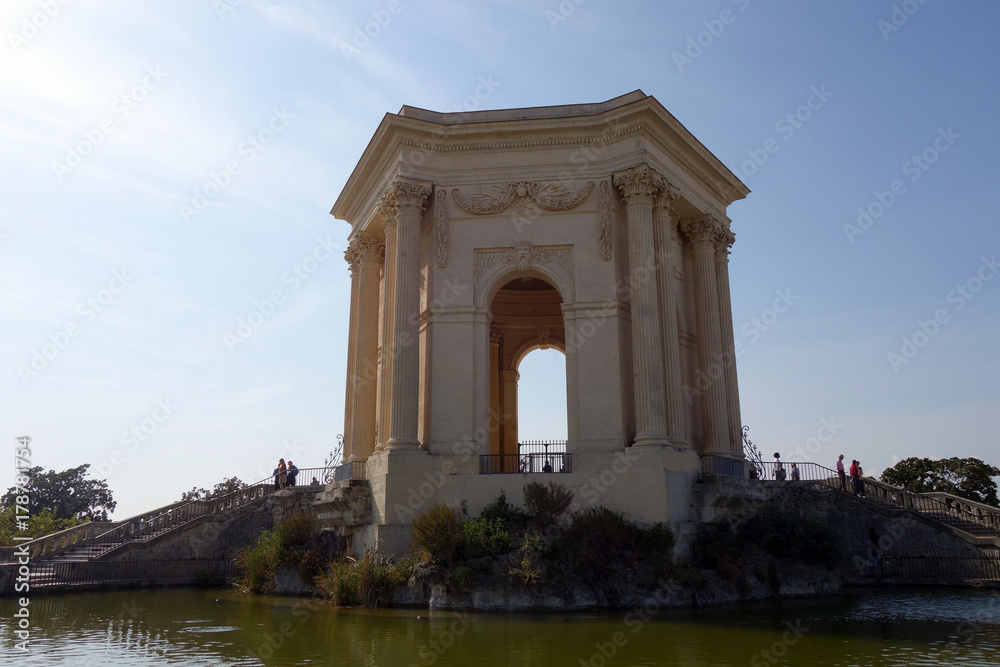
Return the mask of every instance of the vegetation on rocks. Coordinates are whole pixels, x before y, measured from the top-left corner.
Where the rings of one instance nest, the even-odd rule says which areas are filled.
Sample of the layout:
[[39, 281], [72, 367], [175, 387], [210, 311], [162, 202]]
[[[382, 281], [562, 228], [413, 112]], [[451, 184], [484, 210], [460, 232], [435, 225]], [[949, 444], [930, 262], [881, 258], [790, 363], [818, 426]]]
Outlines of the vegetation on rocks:
[[308, 584], [321, 572], [323, 561], [319, 556], [307, 548], [316, 531], [316, 523], [313, 517], [307, 514], [299, 513], [276, 525], [273, 530], [263, 532], [254, 545], [238, 552], [233, 558], [240, 572], [237, 583], [238, 588], [246, 592], [263, 593], [273, 590], [275, 572], [280, 563], [287, 562], [300, 564], [300, 578]]
[[602, 506], [573, 511], [573, 493], [561, 484], [530, 482], [523, 489], [524, 510], [510, 503], [503, 492], [476, 517], [470, 518], [444, 505], [435, 505], [414, 519], [411, 540], [413, 555], [430, 567], [441, 566], [449, 569], [447, 580], [450, 588], [495, 587], [505, 580], [511, 584], [533, 587], [542, 584], [561, 586], [589, 585], [600, 597], [611, 598], [621, 583], [639, 577], [653, 585], [676, 568], [672, 562], [675, 537], [662, 523], [643, 528], [620, 514]]

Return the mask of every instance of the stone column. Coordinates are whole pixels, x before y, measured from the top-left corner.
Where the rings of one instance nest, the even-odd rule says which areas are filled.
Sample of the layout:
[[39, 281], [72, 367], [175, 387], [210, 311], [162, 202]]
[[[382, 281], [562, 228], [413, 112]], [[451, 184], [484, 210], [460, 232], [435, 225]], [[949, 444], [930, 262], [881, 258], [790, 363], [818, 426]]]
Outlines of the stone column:
[[703, 454], [720, 455], [728, 454], [728, 420], [723, 366], [718, 294], [715, 269], [715, 244], [719, 234], [726, 228], [713, 216], [709, 215], [704, 217], [684, 220], [681, 228], [692, 248], [695, 277], [695, 298], [698, 340], [699, 371], [696, 386], [702, 401], [703, 428], [705, 441]]
[[716, 282], [718, 291], [722, 352], [725, 363], [724, 375], [726, 388], [726, 402], [729, 427], [727, 437], [729, 448], [733, 455], [743, 458], [741, 418], [737, 377], [736, 358], [728, 265], [729, 261], [729, 249], [735, 241], [735, 235], [727, 229], [723, 231], [717, 239], [715, 257]]
[[663, 179], [654, 201], [653, 221], [656, 257], [659, 261], [657, 273], [665, 374], [666, 418], [667, 433], [672, 444], [685, 447], [690, 447], [686, 434], [682, 386], [682, 377], [675, 300], [673, 288], [675, 262], [680, 262], [680, 257], [674, 257], [673, 248], [676, 204], [680, 191]]
[[503, 437], [501, 445], [501, 453], [508, 455], [518, 454], [518, 428], [517, 397], [519, 372], [515, 370], [504, 370], [500, 372], [503, 397]]
[[396, 257], [392, 331], [391, 396], [388, 448], [419, 448], [417, 434], [418, 422], [419, 378], [420, 247], [420, 224], [426, 202], [431, 190], [430, 184], [399, 177], [387, 188], [384, 198], [388, 207], [394, 211], [396, 222]]
[[356, 333], [358, 304], [358, 259], [356, 249], [350, 245], [345, 251], [344, 256], [350, 267], [351, 289], [348, 340], [348, 356], [346, 370], [345, 411], [343, 430], [343, 447], [341, 463], [348, 462], [354, 450], [354, 435], [352, 428], [354, 409], [354, 373], [357, 339]]
[[489, 428], [489, 454], [494, 455], [500, 453], [500, 426], [501, 422], [500, 399], [499, 351], [503, 335], [503, 327], [496, 325], [490, 325], [490, 332], [489, 360], [490, 368], [490, 405]]
[[613, 179], [626, 204], [628, 226], [633, 360], [634, 396], [636, 419], [635, 445], [658, 445], [669, 444], [666, 434], [663, 361], [653, 233], [652, 210], [653, 202], [661, 177], [645, 163], [628, 170], [614, 174]]
[[369, 236], [358, 236], [350, 244], [359, 259], [359, 270], [356, 327], [356, 352], [354, 361], [353, 414], [351, 431], [354, 439], [350, 460], [367, 460], [375, 448], [377, 368], [379, 283], [381, 264], [384, 257], [385, 246], [381, 239]]
[[391, 412], [392, 393], [390, 385], [391, 381], [393, 330], [393, 314], [396, 256], [396, 229], [395, 212], [385, 203], [384, 196], [379, 208], [385, 224], [385, 255], [382, 280], [379, 373], [377, 396], [377, 434], [376, 451], [384, 449], [388, 437]]

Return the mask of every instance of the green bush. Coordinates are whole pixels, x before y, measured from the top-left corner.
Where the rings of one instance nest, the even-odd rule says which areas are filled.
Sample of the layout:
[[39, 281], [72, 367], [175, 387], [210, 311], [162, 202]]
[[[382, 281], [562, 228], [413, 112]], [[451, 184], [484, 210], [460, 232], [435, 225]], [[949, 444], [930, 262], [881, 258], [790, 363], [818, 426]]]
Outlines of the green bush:
[[525, 511], [509, 503], [506, 498], [505, 491], [501, 490], [499, 498], [485, 507], [480, 514], [481, 519], [495, 519], [500, 521], [505, 524], [520, 525], [526, 523], [529, 517]]
[[541, 483], [532, 481], [525, 485], [523, 490], [524, 502], [527, 513], [541, 526], [548, 526], [553, 524], [571, 505], [574, 495], [563, 485], [551, 482], [547, 486]]
[[254, 593], [262, 593], [271, 590], [274, 585], [274, 574], [282, 555], [281, 541], [274, 531], [263, 531], [254, 546], [239, 550], [233, 558], [240, 572], [237, 582], [238, 587], [244, 591]]
[[416, 517], [412, 521], [410, 536], [411, 540], [411, 548], [422, 555], [426, 561], [438, 564], [449, 564], [454, 557], [462, 537], [462, 527], [459, 519], [453, 510], [443, 504], [439, 504], [430, 508]]
[[258, 593], [267, 592], [273, 588], [275, 570], [280, 562], [297, 562], [303, 564], [300, 568], [300, 577], [305, 581], [307, 577], [315, 576], [318, 570], [315, 560], [305, 548], [316, 530], [316, 521], [311, 515], [299, 513], [276, 525], [273, 530], [262, 532], [255, 544], [236, 553], [234, 560], [241, 573], [236, 582], [240, 589], [250, 592]]
[[728, 523], [700, 524], [692, 548], [692, 559], [695, 564], [706, 569], [716, 570], [725, 578], [733, 582], [743, 581], [745, 563], [742, 557], [742, 545], [732, 532]]
[[358, 560], [345, 556], [329, 564], [328, 573], [321, 575], [317, 581], [320, 589], [324, 592], [339, 606], [364, 606], [379, 607], [388, 606], [396, 589], [407, 581], [412, 574], [413, 568], [413, 559], [409, 556], [394, 562], [389, 557], [374, 549], [367, 548], [362, 559]]
[[275, 526], [274, 531], [284, 551], [299, 551], [304, 549], [316, 531], [316, 521], [310, 514], [298, 513]]
[[737, 530], [738, 542], [742, 544], [753, 543], [777, 557], [794, 559], [813, 564], [822, 564], [832, 568], [844, 557], [841, 536], [837, 530], [828, 524], [815, 520], [805, 520], [793, 513], [774, 508], [768, 508], [750, 517]]
[[612, 544], [628, 548], [636, 548], [640, 531], [635, 525], [627, 520], [622, 513], [615, 512], [604, 506], [597, 506], [588, 508], [576, 514], [573, 520], [573, 526], [576, 530], [590, 533]]
[[458, 551], [461, 558], [468, 558], [491, 557], [511, 550], [511, 542], [509, 533], [500, 519], [481, 518], [465, 521], [462, 525], [461, 541]]
[[657, 523], [647, 529], [639, 529], [637, 544], [638, 548], [642, 553], [661, 561], [669, 561], [672, 557], [676, 539], [672, 531], [661, 523]]

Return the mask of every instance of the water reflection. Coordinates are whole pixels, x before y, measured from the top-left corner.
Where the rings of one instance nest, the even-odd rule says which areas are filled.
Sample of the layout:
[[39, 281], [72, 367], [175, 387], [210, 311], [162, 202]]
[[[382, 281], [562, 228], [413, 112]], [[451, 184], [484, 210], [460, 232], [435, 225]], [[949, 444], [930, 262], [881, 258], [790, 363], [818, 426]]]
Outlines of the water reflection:
[[703, 666], [753, 665], [995, 665], [1000, 655], [1000, 594], [983, 590], [891, 590], [849, 595], [835, 599], [791, 601], [697, 610], [626, 610], [604, 613], [563, 614], [431, 612], [422, 609], [338, 610], [314, 601], [237, 595], [228, 592], [196, 590], [123, 591], [33, 598], [30, 606], [33, 628], [31, 651], [24, 656], [14, 649], [13, 599], [0, 600], [0, 640], [4, 656], [24, 665], [316, 665], [400, 667], [436, 665], [499, 665], [525, 667], [556, 665], [668, 665]]

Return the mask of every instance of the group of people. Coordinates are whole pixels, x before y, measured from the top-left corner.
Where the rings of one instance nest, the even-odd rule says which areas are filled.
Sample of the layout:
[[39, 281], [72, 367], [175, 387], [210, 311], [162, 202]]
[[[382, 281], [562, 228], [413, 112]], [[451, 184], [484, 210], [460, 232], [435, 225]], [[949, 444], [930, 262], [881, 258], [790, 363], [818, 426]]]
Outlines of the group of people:
[[845, 472], [844, 455], [840, 454], [836, 464], [836, 468], [840, 479], [840, 489], [847, 492], [846, 479], [848, 471], [852, 481], [853, 492], [860, 497], [865, 497], [865, 486], [863, 478], [863, 470], [858, 460], [852, 460], [849, 470]]
[[278, 465], [273, 471], [274, 476], [275, 490], [279, 490], [288, 487], [292, 487], [296, 485], [296, 481], [298, 469], [290, 459], [287, 466], [283, 458], [280, 458]]
[[[849, 470], [844, 467], [844, 455], [840, 454], [836, 464], [836, 469], [840, 479], [840, 486], [841, 490], [847, 491], [846, 479], [849, 473], [851, 479], [853, 492], [860, 497], [865, 497], [865, 485], [863, 477], [863, 470], [858, 460], [852, 460]], [[800, 471], [795, 463], [790, 463], [790, 470], [786, 471], [784, 465], [780, 459], [780, 453], [774, 452], [774, 478], [778, 481], [783, 481], [789, 478], [794, 481], [801, 480]]]
[[774, 454], [775, 461], [774, 474], [776, 480], [783, 481], [790, 475], [790, 480], [797, 481], [801, 479], [800, 471], [795, 463], [790, 463], [790, 471], [786, 472], [783, 464], [780, 459], [780, 453], [776, 452]]

